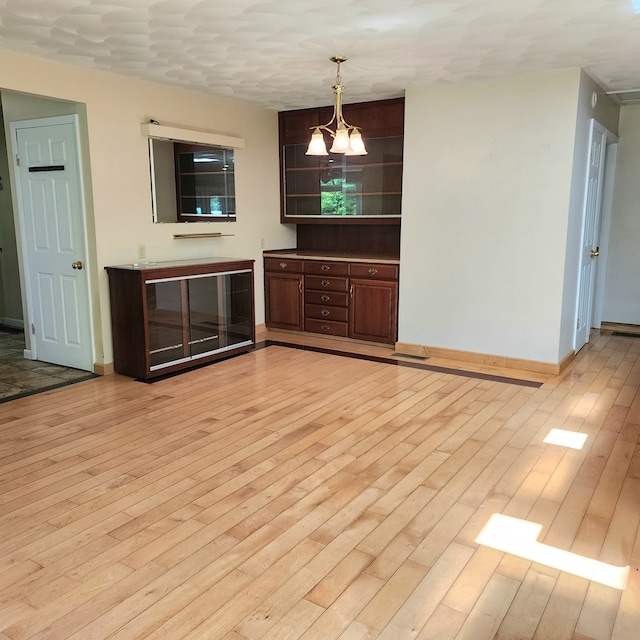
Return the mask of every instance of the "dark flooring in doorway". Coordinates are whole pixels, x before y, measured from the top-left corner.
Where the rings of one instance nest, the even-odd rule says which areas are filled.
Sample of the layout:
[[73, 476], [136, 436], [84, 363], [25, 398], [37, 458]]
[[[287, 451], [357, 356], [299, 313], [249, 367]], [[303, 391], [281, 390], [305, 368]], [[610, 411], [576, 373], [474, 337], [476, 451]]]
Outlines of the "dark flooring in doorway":
[[23, 357], [25, 346], [24, 334], [22, 330], [0, 327], [0, 403], [67, 385], [94, 377], [94, 373], [33, 360], [28, 360]]

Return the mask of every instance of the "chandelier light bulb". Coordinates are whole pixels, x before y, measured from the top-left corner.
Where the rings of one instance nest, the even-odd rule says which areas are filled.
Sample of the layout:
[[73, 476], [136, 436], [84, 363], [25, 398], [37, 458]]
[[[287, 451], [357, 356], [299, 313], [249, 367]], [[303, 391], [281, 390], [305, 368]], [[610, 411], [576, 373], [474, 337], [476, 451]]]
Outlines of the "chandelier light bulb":
[[336, 131], [333, 143], [330, 151], [334, 153], [336, 152], [340, 153], [344, 153], [350, 150], [350, 143], [349, 132], [347, 128], [342, 127], [338, 127]]
[[361, 135], [359, 129], [354, 128], [350, 136], [350, 146], [351, 150], [349, 155], [363, 155], [367, 154], [367, 152]]
[[329, 155], [327, 151], [326, 146], [322, 132], [319, 127], [316, 127], [314, 132], [311, 137], [306, 154], [307, 155], [324, 156]]

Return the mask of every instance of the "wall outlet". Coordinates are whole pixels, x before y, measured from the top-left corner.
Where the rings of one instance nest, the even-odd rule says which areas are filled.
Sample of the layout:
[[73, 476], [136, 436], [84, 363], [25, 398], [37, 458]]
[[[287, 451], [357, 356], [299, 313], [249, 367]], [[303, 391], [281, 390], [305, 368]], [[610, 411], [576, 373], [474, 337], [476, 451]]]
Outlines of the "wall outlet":
[[138, 258], [141, 259], [145, 259], [146, 257], [146, 249], [145, 245], [140, 244], [142, 245], [138, 245]]

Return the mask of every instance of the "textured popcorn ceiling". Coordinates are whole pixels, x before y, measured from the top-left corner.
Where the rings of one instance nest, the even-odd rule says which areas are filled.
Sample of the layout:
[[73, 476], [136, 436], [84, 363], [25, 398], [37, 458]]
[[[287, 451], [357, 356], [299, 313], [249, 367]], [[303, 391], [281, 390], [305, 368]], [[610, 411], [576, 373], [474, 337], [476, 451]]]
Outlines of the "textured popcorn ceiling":
[[327, 59], [337, 53], [350, 58], [341, 68], [346, 102], [397, 97], [408, 87], [492, 79], [515, 74], [527, 74], [568, 67], [583, 67], [608, 90], [640, 89], [640, 16], [634, 11], [634, 0], [234, 0], [0, 0], [0, 47], [64, 62], [144, 78], [281, 109], [324, 105], [331, 102], [331, 88], [335, 79], [335, 65]]

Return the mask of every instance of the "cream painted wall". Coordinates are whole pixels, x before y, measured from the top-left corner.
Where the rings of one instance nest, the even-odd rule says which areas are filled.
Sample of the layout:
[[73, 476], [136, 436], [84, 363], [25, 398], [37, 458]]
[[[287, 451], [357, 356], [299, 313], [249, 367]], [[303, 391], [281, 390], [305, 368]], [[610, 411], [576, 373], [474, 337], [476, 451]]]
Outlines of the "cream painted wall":
[[640, 233], [640, 104], [621, 107], [620, 126], [620, 136], [612, 212], [605, 292], [604, 321], [640, 325], [640, 251], [639, 247]]
[[[96, 357], [98, 363], [111, 363], [112, 354], [107, 277], [103, 266], [137, 261], [137, 245], [146, 245], [147, 259], [155, 261], [195, 257], [222, 256], [256, 259], [256, 322], [264, 322], [264, 303], [261, 240], [267, 249], [295, 246], [295, 227], [279, 225], [279, 192], [277, 115], [275, 111], [161, 85], [0, 51], [0, 88], [63, 99], [85, 105], [89, 154], [89, 230], [92, 253], [89, 263], [93, 292]], [[234, 235], [228, 238], [200, 240], [172, 240], [172, 233], [184, 232], [185, 224], [152, 224], [147, 142], [140, 132], [140, 125], [150, 116], [162, 124], [239, 136], [246, 140], [246, 147], [236, 152], [236, 182], [238, 219], [236, 223], [210, 224], [214, 228]]]
[[573, 69], [536, 76], [523, 77], [483, 84], [406, 90], [406, 104], [399, 328], [399, 342], [555, 363], [559, 362], [563, 306], [565, 257], [580, 70]]

